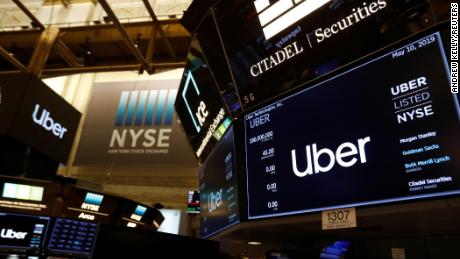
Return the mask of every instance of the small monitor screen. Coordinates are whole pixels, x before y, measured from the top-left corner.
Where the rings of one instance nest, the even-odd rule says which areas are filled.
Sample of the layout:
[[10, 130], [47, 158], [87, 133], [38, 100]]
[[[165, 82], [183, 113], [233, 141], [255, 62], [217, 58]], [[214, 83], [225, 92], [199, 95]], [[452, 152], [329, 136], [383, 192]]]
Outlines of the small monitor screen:
[[36, 201], [42, 201], [43, 198], [44, 188], [40, 186], [23, 185], [23, 184], [10, 183], [6, 182], [3, 187], [2, 197], [5, 198]]
[[188, 198], [188, 204], [186, 212], [189, 213], [200, 213], [200, 196], [199, 191], [189, 191]]
[[27, 249], [39, 249], [43, 244], [49, 223], [50, 217], [45, 217], [5, 213], [0, 213], [0, 248]]
[[88, 255], [92, 253], [95, 239], [96, 241], [97, 228], [97, 224], [87, 222], [61, 218], [57, 218], [49, 241], [48, 248], [51, 252], [66, 253], [74, 253]]

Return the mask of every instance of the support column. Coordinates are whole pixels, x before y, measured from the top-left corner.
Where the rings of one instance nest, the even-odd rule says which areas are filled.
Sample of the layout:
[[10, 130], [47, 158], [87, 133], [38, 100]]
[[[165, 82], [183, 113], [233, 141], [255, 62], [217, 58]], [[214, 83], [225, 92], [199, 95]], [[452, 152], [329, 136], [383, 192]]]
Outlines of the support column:
[[40, 78], [51, 50], [55, 42], [59, 35], [59, 28], [54, 26], [50, 26], [43, 31], [40, 36], [37, 43], [33, 54], [28, 66], [30, 72]]

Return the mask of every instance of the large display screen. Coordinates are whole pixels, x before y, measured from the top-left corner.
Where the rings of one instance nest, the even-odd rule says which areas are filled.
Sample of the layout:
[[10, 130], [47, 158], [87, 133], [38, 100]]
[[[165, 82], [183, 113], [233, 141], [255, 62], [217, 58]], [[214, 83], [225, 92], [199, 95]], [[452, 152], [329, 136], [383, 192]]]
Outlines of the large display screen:
[[191, 45], [178, 94], [175, 103], [175, 109], [196, 156], [200, 161], [204, 161], [214, 146], [220, 139], [230, 125], [232, 121], [231, 117], [217, 87], [216, 82], [203, 54], [200, 44], [196, 39], [193, 39]]
[[228, 1], [223, 0], [212, 8], [240, 98], [246, 108], [252, 107], [315, 78], [413, 33], [435, 22], [428, 0], [343, 0], [339, 1], [327, 0], [288, 0], [270, 1], [266, 0]]
[[249, 218], [259, 218], [315, 211], [338, 207], [356, 206], [455, 194], [460, 193], [460, 111], [457, 98], [450, 90], [450, 73], [442, 42], [442, 33], [431, 30], [378, 53], [363, 63], [313, 86], [245, 115], [246, 153], [246, 162], [248, 190]]
[[97, 224], [61, 218], [57, 218], [48, 244], [48, 249], [53, 252], [62, 253], [74, 253], [81, 254], [89, 256], [92, 252], [96, 238], [97, 230]]
[[4, 213], [0, 213], [0, 248], [34, 249], [40, 249], [43, 245], [46, 235], [50, 218], [48, 217], [43, 217], [27, 215]]
[[62, 163], [66, 163], [70, 152], [80, 119], [81, 115], [76, 109], [57, 94], [39, 79], [30, 75], [30, 80], [21, 105], [18, 110], [15, 118], [10, 130], [10, 135], [27, 144], [51, 158]]
[[15, 75], [1, 75], [0, 78], [0, 135], [6, 134], [9, 132], [11, 124], [15, 116], [20, 103], [21, 103], [23, 95], [27, 85], [29, 78], [27, 75], [21, 74]]
[[202, 166], [200, 172], [200, 194], [201, 216], [201, 235], [205, 238], [214, 234], [239, 222], [239, 216], [238, 193], [236, 165], [235, 148], [233, 129], [231, 126], [227, 132]]

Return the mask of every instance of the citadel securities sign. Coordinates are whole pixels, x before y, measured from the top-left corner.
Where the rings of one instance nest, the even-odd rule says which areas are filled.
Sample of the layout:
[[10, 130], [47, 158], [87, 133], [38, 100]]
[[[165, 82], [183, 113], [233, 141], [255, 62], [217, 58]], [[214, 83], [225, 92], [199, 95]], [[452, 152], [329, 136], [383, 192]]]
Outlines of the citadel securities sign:
[[[432, 11], [428, 0], [344, 0], [340, 1], [324, 0], [253, 0], [251, 1], [221, 1], [214, 6], [212, 10], [230, 68], [243, 106], [247, 109], [323, 75], [392, 43], [433, 24]], [[426, 23], [420, 24], [423, 19]]]
[[95, 164], [105, 164], [115, 162], [123, 164], [157, 164], [162, 165], [182, 163], [184, 165], [195, 165], [194, 156], [177, 121], [173, 106], [178, 92], [179, 80], [152, 80], [148, 81], [134, 81], [103, 83], [95, 83], [93, 93], [89, 106], [87, 116], [84, 123], [82, 135], [76, 157], [76, 165]]

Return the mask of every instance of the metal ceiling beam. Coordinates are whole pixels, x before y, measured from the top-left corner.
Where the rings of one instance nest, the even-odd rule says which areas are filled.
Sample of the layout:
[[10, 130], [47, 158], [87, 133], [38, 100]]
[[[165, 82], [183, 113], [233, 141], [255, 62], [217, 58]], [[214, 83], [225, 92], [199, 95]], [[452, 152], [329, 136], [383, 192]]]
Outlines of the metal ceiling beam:
[[153, 30], [154, 29], [157, 28], [161, 37], [167, 48], [172, 58], [177, 59], [177, 56], [173, 48], [160, 24], [149, 1], [147, 0], [143, 0], [143, 2], [152, 19], [154, 26]]
[[[61, 39], [57, 38], [56, 43], [54, 46], [54, 49], [56, 52], [69, 66], [74, 67], [80, 67], [84, 66], [73, 53], [66, 45]], [[39, 27], [42, 31], [45, 30], [45, 27], [24, 4], [19, 0], [13, 0], [14, 3], [32, 20], [35, 25]]]
[[60, 38], [58, 38], [55, 43], [54, 47], [54, 51], [71, 67], [82, 67], [84, 66], [67, 46]]
[[125, 43], [130, 50], [131, 52], [136, 58], [141, 65], [150, 73], [149, 66], [147, 62], [142, 54], [138, 48], [137, 48], [127, 32], [116, 16], [115, 14], [106, 0], [98, 0], [99, 3], [120, 33]]
[[37, 26], [42, 30], [46, 29], [45, 28], [45, 27], [30, 11], [20, 0], [13, 0], [14, 3], [30, 18], [36, 26]]
[[1, 56], [12, 64], [22, 72], [28, 73], [29, 72], [28, 68], [19, 61], [12, 55], [2, 47], [0, 45], [0, 56]]
[[[93, 66], [77, 68], [64, 68], [48, 69], [44, 69], [42, 72], [43, 77], [48, 77], [61, 76], [74, 74], [89, 73], [104, 72], [127, 71], [139, 71], [141, 64], [129, 64], [127, 65], [117, 65], [97, 66]], [[168, 69], [183, 68], [187, 62], [183, 61], [184, 62], [173, 62], [155, 63], [151, 63], [150, 66], [154, 69]], [[16, 70], [10, 70], [8, 71], [0, 71], [0, 75], [5, 74], [14, 74], [20, 72]]]

